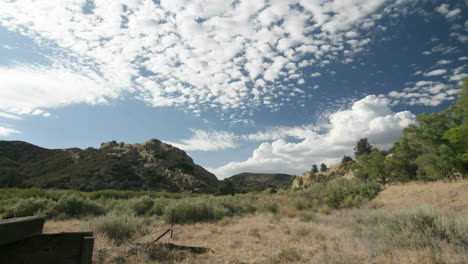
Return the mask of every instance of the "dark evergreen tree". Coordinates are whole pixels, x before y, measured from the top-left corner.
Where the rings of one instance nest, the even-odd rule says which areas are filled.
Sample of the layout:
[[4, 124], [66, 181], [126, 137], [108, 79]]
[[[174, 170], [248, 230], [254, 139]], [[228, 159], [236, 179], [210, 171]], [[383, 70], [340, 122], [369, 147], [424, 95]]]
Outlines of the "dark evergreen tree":
[[348, 163], [353, 161], [353, 159], [349, 156], [345, 155], [342, 159], [341, 163], [344, 165], [346, 165]]
[[367, 138], [361, 138], [357, 143], [356, 147], [354, 147], [355, 152], [354, 152], [356, 159], [360, 157], [358, 156], [364, 155], [368, 155], [372, 152], [373, 148], [373, 146], [369, 143]]
[[326, 165], [327, 164], [321, 163], [320, 167], [320, 171], [322, 172], [326, 172], [328, 169]]
[[317, 173], [318, 171], [318, 166], [315, 164], [313, 165], [312, 166], [311, 172], [313, 173]]
[[218, 190], [218, 194], [221, 195], [234, 195], [235, 193], [235, 187], [231, 180], [224, 180], [219, 183]]

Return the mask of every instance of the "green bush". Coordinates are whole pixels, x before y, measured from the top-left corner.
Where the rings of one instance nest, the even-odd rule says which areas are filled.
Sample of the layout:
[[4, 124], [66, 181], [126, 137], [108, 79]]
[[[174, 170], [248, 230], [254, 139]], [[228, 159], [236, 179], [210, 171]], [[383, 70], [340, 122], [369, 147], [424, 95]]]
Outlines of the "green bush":
[[381, 186], [377, 183], [361, 184], [354, 184], [351, 182], [342, 182], [338, 181], [336, 184], [328, 186], [327, 191], [325, 195], [327, 205], [331, 208], [349, 207], [357, 205], [363, 200], [366, 199], [370, 200], [376, 197], [381, 190]]
[[190, 223], [206, 221], [214, 221], [222, 219], [225, 216], [229, 216], [229, 210], [226, 208], [218, 204], [212, 202], [208, 199], [183, 199], [172, 201], [166, 208], [163, 217], [169, 223]]
[[75, 194], [70, 195], [66, 195], [59, 199], [57, 203], [53, 206], [49, 212], [49, 214], [55, 216], [59, 215], [67, 217], [79, 217], [96, 215], [100, 215], [106, 213], [103, 207], [94, 201], [84, 198]]
[[63, 191], [47, 190], [35, 188], [29, 188], [24, 189], [16, 188], [1, 188], [0, 191], [0, 201], [4, 200], [13, 199], [17, 199], [35, 197], [47, 198], [53, 200], [58, 200], [65, 192]]
[[154, 203], [153, 199], [147, 196], [143, 196], [143, 197], [136, 198], [129, 200], [128, 204], [129, 204], [130, 209], [138, 216], [147, 215], [151, 214]]
[[162, 216], [164, 213], [167, 206], [169, 205], [170, 201], [169, 199], [163, 198], [156, 198], [154, 201], [153, 208], [152, 206], [151, 213], [153, 215]]
[[142, 234], [146, 234], [148, 230], [147, 225], [143, 219], [135, 216], [131, 214], [126, 214], [110, 213], [104, 216], [98, 217], [90, 221], [88, 225], [90, 229], [97, 233], [102, 234], [116, 243], [120, 244], [129, 239], [135, 234], [139, 233]]
[[47, 198], [40, 198], [42, 197], [36, 198], [31, 197], [29, 198], [21, 198], [18, 200], [12, 206], [4, 208], [4, 218], [31, 216], [38, 214], [45, 214], [45, 211], [55, 204], [53, 203], [57, 203]]

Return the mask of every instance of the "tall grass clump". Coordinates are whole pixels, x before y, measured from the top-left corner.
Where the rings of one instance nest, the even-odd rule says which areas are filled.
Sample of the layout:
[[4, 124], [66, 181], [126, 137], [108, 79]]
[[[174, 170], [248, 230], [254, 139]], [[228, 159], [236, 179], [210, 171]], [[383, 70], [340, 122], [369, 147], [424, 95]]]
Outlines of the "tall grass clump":
[[145, 215], [149, 215], [152, 213], [152, 209], [155, 202], [153, 199], [148, 196], [144, 196], [142, 197], [134, 198], [129, 200], [128, 203], [129, 207], [135, 214], [136, 215], [141, 216]]
[[88, 227], [92, 230], [97, 233], [102, 234], [113, 241], [117, 244], [121, 244], [125, 241], [129, 239], [135, 234], [146, 234], [148, 231], [147, 225], [143, 218], [137, 217], [132, 214], [112, 212], [104, 216], [101, 216], [91, 220], [88, 224]]
[[37, 198], [31, 197], [27, 198], [22, 198], [18, 199], [15, 203], [9, 206], [5, 206], [3, 210], [3, 218], [23, 217], [27, 216], [31, 216], [41, 214], [46, 214], [46, 211], [56, 203], [55, 201], [45, 198], [39, 197]]
[[467, 252], [468, 248], [468, 219], [466, 216], [458, 217], [447, 215], [442, 215], [430, 207], [425, 206], [408, 210], [398, 211], [376, 211], [369, 215], [364, 222], [368, 230], [367, 235], [374, 240], [385, 241], [385, 247], [390, 246], [397, 248], [440, 248], [442, 243], [447, 243], [457, 248]]
[[264, 200], [260, 207], [261, 210], [265, 212], [276, 214], [279, 212], [279, 207], [277, 203], [272, 199]]
[[66, 195], [59, 199], [55, 205], [49, 210], [49, 214], [53, 216], [63, 217], [70, 218], [75, 217], [92, 216], [104, 214], [105, 212], [104, 208], [96, 202], [91, 200], [87, 198], [84, 198], [80, 196], [75, 194]]
[[197, 199], [187, 199], [175, 200], [170, 203], [166, 208], [163, 217], [167, 223], [191, 223], [207, 221], [214, 221], [222, 219], [225, 216], [229, 215], [229, 210], [225, 207], [219, 204], [212, 202], [212, 200], [205, 198], [201, 198]]
[[164, 213], [166, 208], [169, 204], [171, 200], [166, 198], [156, 198], [155, 200], [154, 198], [153, 208], [152, 206], [151, 213], [153, 215], [162, 216]]

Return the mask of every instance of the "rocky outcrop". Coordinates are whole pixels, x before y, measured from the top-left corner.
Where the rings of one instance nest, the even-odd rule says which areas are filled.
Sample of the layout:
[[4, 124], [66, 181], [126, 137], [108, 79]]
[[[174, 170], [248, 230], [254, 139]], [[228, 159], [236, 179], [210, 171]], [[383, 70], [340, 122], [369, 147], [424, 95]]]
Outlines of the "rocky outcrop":
[[292, 183], [292, 188], [305, 188], [315, 183], [329, 181], [341, 177], [347, 179], [355, 179], [355, 171], [341, 164], [336, 165], [331, 167], [328, 171], [315, 173], [309, 171], [305, 172], [300, 176], [295, 177]]
[[99, 149], [89, 148], [84, 150], [76, 148], [68, 149], [45, 149], [22, 141], [0, 141], [0, 187], [31, 187], [73, 189], [89, 191], [105, 189], [151, 190], [177, 192], [185, 191], [203, 193], [214, 193], [217, 189], [218, 181], [216, 176], [196, 164], [184, 151], [155, 139], [139, 144], [132, 144], [118, 143], [114, 141], [103, 143]]

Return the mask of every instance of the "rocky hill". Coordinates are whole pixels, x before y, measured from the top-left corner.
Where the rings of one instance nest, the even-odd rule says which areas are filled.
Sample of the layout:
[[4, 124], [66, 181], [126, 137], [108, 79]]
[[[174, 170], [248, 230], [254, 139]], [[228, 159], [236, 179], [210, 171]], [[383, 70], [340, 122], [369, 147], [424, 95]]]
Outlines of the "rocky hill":
[[246, 173], [248, 172], [234, 175], [225, 180], [230, 180], [233, 184], [236, 192], [240, 193], [255, 192], [261, 191], [265, 190], [269, 188], [281, 188], [286, 189], [290, 188], [295, 176], [286, 174], [279, 174], [257, 173]]
[[21, 141], [0, 141], [0, 187], [32, 187], [66, 189], [75, 189], [85, 191], [92, 191], [105, 189], [150, 190], [176, 192], [185, 191], [203, 193], [213, 193], [217, 191], [218, 181], [216, 177], [202, 167], [195, 164], [191, 158], [183, 151], [155, 139], [153, 139], [141, 144], [130, 144], [118, 143], [114, 141], [102, 144], [99, 149], [92, 148], [84, 149], [73, 148], [69, 149], [46, 149]]

